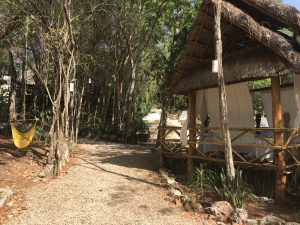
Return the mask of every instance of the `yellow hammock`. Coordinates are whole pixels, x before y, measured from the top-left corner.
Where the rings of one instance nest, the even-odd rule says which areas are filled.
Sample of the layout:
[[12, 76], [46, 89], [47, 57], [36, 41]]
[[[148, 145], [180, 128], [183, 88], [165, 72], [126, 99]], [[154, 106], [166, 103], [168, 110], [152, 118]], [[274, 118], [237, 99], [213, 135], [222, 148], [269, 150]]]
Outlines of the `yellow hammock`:
[[35, 120], [33, 124], [29, 129], [29, 130], [25, 132], [21, 132], [17, 130], [16, 126], [12, 122], [11, 125], [12, 135], [15, 146], [19, 149], [26, 148], [32, 141], [33, 137], [35, 133], [36, 123], [37, 125], [37, 120]]

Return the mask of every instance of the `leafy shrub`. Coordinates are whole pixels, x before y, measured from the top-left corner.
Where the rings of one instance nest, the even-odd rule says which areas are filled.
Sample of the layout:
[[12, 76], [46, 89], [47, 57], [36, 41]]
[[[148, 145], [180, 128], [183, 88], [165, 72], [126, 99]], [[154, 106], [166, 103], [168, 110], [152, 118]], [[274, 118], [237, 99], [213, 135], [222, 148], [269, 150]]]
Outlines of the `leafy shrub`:
[[135, 119], [132, 124], [132, 131], [137, 134], [139, 133], [143, 134], [147, 133], [145, 134], [149, 133], [149, 129], [148, 127], [142, 119]]
[[34, 141], [42, 141], [46, 143], [48, 143], [50, 140], [49, 131], [51, 126], [52, 118], [52, 114], [50, 110], [42, 112], [41, 112], [38, 119], [34, 137]]
[[228, 201], [235, 208], [242, 208], [246, 202], [254, 200], [253, 199], [253, 189], [251, 186], [244, 182], [242, 174], [242, 170], [238, 169], [236, 171], [236, 175], [235, 179], [232, 183], [228, 180], [224, 171], [223, 169], [219, 177], [215, 177], [215, 179], [211, 180], [214, 182], [210, 184], [211, 187], [220, 198], [222, 200]]
[[223, 169], [219, 175], [212, 171], [207, 169], [204, 164], [201, 164], [199, 168], [197, 168], [194, 177], [194, 183], [200, 190], [203, 195], [203, 187], [207, 187], [215, 192], [221, 200], [228, 201], [235, 208], [242, 208], [245, 203], [253, 200], [253, 188], [249, 185], [243, 180], [242, 170], [238, 169], [236, 171], [236, 176], [235, 181], [231, 183], [227, 178], [225, 173]]
[[206, 165], [204, 164], [200, 164], [200, 165], [196, 170], [194, 174], [194, 185], [201, 190], [201, 195], [203, 195], [203, 191], [205, 186], [211, 186], [209, 185], [213, 183], [213, 181], [217, 175], [216, 174], [216, 173], [210, 170], [206, 169]]

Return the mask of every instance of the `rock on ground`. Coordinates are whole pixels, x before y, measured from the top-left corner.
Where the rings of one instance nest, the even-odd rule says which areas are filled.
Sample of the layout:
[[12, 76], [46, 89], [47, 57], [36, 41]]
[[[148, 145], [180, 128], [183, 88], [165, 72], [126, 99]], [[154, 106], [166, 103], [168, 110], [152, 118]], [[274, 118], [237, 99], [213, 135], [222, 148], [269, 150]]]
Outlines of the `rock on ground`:
[[14, 191], [10, 189], [0, 188], [0, 208], [4, 207], [6, 203], [8, 203], [12, 197], [14, 193]]
[[150, 150], [141, 147], [137, 147], [101, 142], [86, 142], [79, 145], [79, 149], [76, 155], [78, 162], [64, 175], [48, 183], [40, 183], [25, 193], [26, 201], [26, 209], [21, 215], [6, 220], [6, 225], [61, 225], [65, 224], [114, 225], [186, 225], [216, 224], [215, 222], [201, 219], [201, 217], [195, 214], [186, 212], [180, 204], [178, 205], [166, 200], [168, 191], [161, 183], [155, 167], [155, 157]]
[[260, 220], [260, 225], [285, 225], [286, 223], [285, 221], [277, 217], [271, 215], [267, 215], [269, 216], [264, 217], [261, 219]]
[[234, 210], [230, 203], [226, 201], [218, 201], [213, 203], [210, 209], [211, 210], [211, 214], [217, 217], [229, 217]]
[[235, 209], [231, 214], [230, 217], [232, 221], [235, 221], [239, 223], [243, 223], [242, 222], [247, 220], [248, 218], [248, 213], [246, 209], [239, 208]]

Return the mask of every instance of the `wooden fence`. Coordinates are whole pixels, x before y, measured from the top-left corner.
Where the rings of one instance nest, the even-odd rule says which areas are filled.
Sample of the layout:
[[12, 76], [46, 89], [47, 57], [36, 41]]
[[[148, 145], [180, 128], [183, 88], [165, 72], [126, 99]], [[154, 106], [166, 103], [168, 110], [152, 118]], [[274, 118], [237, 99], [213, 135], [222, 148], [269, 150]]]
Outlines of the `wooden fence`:
[[[288, 128], [277, 129], [273, 128], [230, 128], [231, 134], [236, 134], [231, 138], [235, 165], [243, 167], [252, 167], [276, 170], [288, 170], [300, 165], [300, 129]], [[181, 127], [174, 127], [168, 126], [166, 127], [160, 127], [161, 134], [160, 143], [160, 153], [161, 157], [164, 156], [197, 159], [217, 163], [225, 163], [224, 154], [224, 144], [221, 135], [221, 128], [215, 127], [204, 128], [200, 127], [192, 129], [188, 129], [187, 136], [187, 142], [185, 146], [180, 140]], [[271, 134], [273, 137], [276, 132], [284, 133], [285, 140], [282, 146], [274, 145], [274, 140], [270, 137], [265, 136], [266, 133]], [[276, 160], [277, 151], [285, 151], [285, 165], [277, 165]], [[254, 137], [255, 143], [245, 143], [241, 140], [249, 134]], [[191, 137], [195, 137], [194, 140], [189, 140], [189, 133], [192, 134]], [[241, 149], [249, 151], [247, 153], [241, 151]], [[210, 146], [210, 150], [204, 148]], [[178, 138], [174, 138], [175, 134]], [[297, 137], [299, 137], [299, 144], [298, 141]]]

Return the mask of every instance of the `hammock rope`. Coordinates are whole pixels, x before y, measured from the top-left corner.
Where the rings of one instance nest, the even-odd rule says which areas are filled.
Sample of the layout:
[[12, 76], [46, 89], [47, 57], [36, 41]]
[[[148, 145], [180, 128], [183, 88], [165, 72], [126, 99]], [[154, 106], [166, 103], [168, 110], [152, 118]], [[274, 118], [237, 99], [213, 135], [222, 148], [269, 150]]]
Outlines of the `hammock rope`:
[[[16, 127], [14, 122], [12, 123], [11, 124], [12, 135], [15, 146], [19, 149], [26, 148], [31, 143], [35, 133], [36, 123], [37, 125], [37, 120], [32, 120], [30, 121], [34, 121], [33, 124], [28, 130], [24, 132], [20, 132]], [[26, 120], [29, 121], [31, 120]]]

